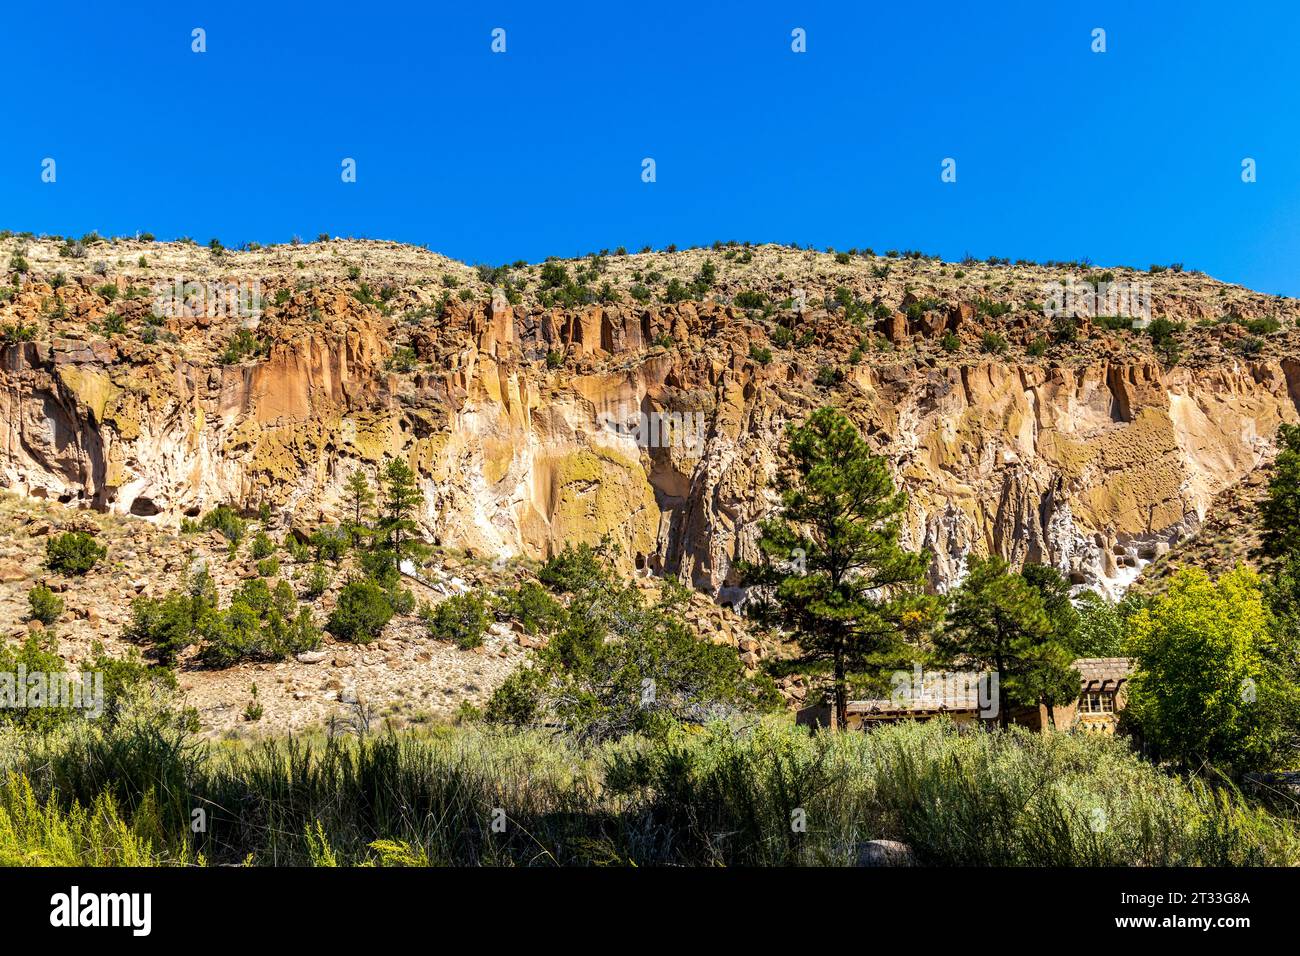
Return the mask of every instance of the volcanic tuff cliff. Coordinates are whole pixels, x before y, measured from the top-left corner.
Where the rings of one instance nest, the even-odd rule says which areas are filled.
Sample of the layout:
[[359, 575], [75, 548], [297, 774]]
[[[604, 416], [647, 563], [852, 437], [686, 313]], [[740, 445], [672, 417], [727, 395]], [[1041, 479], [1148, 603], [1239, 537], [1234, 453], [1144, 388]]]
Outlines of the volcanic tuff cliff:
[[[933, 552], [932, 581], [940, 589], [955, 580], [971, 552], [1053, 563], [1079, 582], [1117, 593], [1148, 562], [1199, 528], [1213, 499], [1269, 459], [1278, 423], [1296, 420], [1300, 391], [1296, 301], [1257, 294], [1192, 273], [1113, 271], [1114, 280], [1151, 282], [1154, 314], [1184, 323], [1182, 360], [1169, 368], [1152, 353], [1147, 335], [1083, 319], [1074, 335], [1062, 336], [1038, 307], [1045, 282], [1096, 277], [1086, 266], [1016, 266], [822, 253], [772, 246], [606, 256], [480, 272], [412, 246], [338, 240], [239, 252], [127, 240], [81, 243], [10, 239], [0, 253], [23, 261], [0, 305], [8, 342], [0, 347], [0, 488], [172, 525], [226, 501], [252, 510], [264, 503], [302, 530], [335, 517], [343, 482], [356, 466], [372, 471], [387, 455], [405, 456], [420, 474], [427, 503], [421, 520], [430, 539], [481, 554], [544, 557], [566, 542], [612, 535], [636, 567], [680, 575], [726, 602], [737, 599], [734, 561], [755, 555], [756, 522], [770, 510], [784, 427], [825, 403], [846, 409], [910, 493], [905, 538]], [[157, 284], [175, 279], [257, 281], [266, 300], [258, 318], [150, 317]], [[640, 446], [634, 429], [641, 414], [701, 415], [704, 437]], [[221, 353], [242, 327], [254, 354]]]

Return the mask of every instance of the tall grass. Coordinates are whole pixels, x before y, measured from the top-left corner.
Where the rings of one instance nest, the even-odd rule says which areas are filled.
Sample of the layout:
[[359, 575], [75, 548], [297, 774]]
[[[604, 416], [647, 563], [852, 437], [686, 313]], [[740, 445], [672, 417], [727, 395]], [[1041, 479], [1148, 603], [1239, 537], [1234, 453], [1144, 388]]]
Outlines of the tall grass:
[[[252, 863], [266, 865], [843, 865], [856, 863], [863, 842], [882, 838], [906, 841], [922, 863], [973, 865], [1279, 865], [1300, 862], [1300, 841], [1295, 826], [1227, 791], [1163, 774], [1110, 738], [1019, 732], [966, 733], [942, 722], [884, 727], [871, 733], [815, 734], [779, 723], [675, 732], [666, 741], [631, 738], [595, 749], [540, 734], [462, 728], [357, 737], [273, 739], [250, 745], [202, 745], [158, 719], [124, 719], [112, 728], [81, 726], [50, 737], [12, 736], [0, 740], [0, 863]], [[195, 833], [196, 809], [205, 825]]]

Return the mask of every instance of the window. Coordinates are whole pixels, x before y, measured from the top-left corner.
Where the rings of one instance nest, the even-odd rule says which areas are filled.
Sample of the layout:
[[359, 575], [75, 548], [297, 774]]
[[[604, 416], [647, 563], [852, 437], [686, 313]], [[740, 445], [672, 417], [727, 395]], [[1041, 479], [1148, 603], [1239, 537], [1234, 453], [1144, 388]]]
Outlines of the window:
[[1113, 713], [1115, 709], [1115, 691], [1091, 691], [1083, 694], [1079, 701], [1079, 712], [1084, 713]]

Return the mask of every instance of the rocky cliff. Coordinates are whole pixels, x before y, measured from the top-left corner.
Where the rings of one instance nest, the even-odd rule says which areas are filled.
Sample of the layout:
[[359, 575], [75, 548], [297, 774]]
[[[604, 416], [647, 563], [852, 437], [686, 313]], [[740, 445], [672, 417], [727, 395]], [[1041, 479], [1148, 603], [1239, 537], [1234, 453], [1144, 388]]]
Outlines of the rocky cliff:
[[[755, 554], [756, 521], [770, 510], [784, 427], [827, 402], [847, 410], [910, 493], [906, 537], [933, 554], [931, 581], [940, 590], [959, 577], [971, 552], [1053, 563], [1080, 583], [1118, 594], [1145, 564], [1200, 527], [1213, 500], [1269, 459], [1278, 423], [1298, 419], [1297, 304], [1189, 274], [1120, 272], [1120, 278], [1150, 283], [1155, 316], [1180, 323], [1181, 360], [1157, 357], [1145, 332], [1086, 316], [1063, 330], [1038, 305], [1045, 284], [1093, 275], [1085, 266], [1022, 267], [739, 247], [588, 259], [479, 271], [420, 250], [381, 243], [335, 241], [237, 253], [132, 241], [75, 243], [33, 239], [17, 242], [28, 269], [13, 275], [0, 309], [0, 488], [169, 525], [227, 502], [251, 510], [265, 504], [303, 530], [336, 517], [343, 482], [356, 467], [371, 473], [386, 456], [404, 456], [422, 477], [427, 537], [477, 554], [544, 557], [566, 542], [612, 536], [639, 571], [679, 575], [727, 603], [740, 598], [733, 564]], [[262, 306], [233, 316], [154, 307], [172, 279], [256, 283]]]

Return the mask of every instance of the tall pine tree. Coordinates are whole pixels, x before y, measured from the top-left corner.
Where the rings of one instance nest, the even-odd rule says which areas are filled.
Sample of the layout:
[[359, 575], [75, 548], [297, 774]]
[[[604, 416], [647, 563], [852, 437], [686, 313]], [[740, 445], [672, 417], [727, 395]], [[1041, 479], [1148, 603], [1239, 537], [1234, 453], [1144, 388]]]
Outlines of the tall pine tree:
[[418, 532], [418, 525], [415, 518], [424, 501], [423, 494], [417, 483], [415, 474], [406, 462], [397, 457], [388, 461], [381, 475], [380, 519], [378, 523], [378, 530], [385, 540], [399, 569], [403, 554], [406, 540]]
[[359, 466], [350, 475], [345, 485], [344, 504], [349, 518], [348, 529], [352, 544], [356, 546], [361, 536], [369, 531], [366, 521], [374, 506], [375, 498], [368, 479]]
[[759, 545], [766, 561], [760, 566], [745, 569], [748, 582], [770, 586], [777, 620], [795, 632], [801, 652], [794, 664], [828, 680], [839, 726], [845, 726], [851, 680], [899, 662], [907, 633], [920, 634], [931, 622], [936, 603], [921, 591], [929, 555], [907, 552], [899, 545], [899, 520], [907, 504], [905, 495], [896, 489], [882, 458], [873, 455], [850, 421], [834, 408], [822, 408], [811, 416], [805, 424], [788, 429], [789, 465], [780, 476], [781, 506], [779, 516], [762, 523]]

